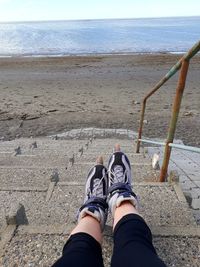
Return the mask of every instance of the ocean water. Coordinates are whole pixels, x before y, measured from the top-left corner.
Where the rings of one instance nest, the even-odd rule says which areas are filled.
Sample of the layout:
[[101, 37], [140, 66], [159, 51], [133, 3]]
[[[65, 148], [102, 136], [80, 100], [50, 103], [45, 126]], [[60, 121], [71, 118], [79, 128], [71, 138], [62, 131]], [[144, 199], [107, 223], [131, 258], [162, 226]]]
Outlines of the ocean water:
[[181, 18], [157, 18], [153, 19], [97, 20], [75, 21], [60, 21], [36, 22], [0, 23], [0, 56], [54, 56], [69, 55], [92, 54], [110, 54], [115, 53], [119, 54], [128, 53], [145, 53], [174, 52], [179, 53], [187, 51], [192, 45], [200, 39], [200, 17], [183, 17]]

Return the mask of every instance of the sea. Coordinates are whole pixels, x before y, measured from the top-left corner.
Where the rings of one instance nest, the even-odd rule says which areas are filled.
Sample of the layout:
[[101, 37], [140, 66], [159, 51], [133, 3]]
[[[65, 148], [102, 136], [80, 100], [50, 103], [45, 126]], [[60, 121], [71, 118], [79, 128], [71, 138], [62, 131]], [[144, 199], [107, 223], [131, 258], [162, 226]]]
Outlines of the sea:
[[0, 23], [0, 57], [27, 56], [59, 56], [105, 54], [162, 53], [183, 53], [193, 46], [196, 42], [200, 40], [200, 17], [175, 17], [171, 18], [119, 19], [95, 20], [58, 21], [32, 22], [24, 22]]

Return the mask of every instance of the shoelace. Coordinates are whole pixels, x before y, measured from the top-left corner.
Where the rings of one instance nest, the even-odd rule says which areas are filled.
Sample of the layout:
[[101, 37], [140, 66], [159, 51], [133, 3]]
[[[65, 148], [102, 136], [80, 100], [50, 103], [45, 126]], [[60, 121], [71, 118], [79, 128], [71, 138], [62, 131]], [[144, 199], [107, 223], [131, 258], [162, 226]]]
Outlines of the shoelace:
[[103, 189], [102, 191], [103, 186], [102, 182], [105, 177], [105, 175], [99, 180], [96, 179], [94, 183], [93, 189], [91, 192], [91, 189], [88, 193], [88, 196], [91, 196], [102, 197], [103, 194], [102, 193]]
[[110, 175], [109, 176], [110, 181], [111, 179], [111, 183], [121, 182], [125, 182], [125, 183], [127, 182], [126, 179], [127, 170], [124, 171], [122, 166], [118, 165], [117, 165], [112, 169], [114, 169], [113, 171], [109, 170], [108, 173], [108, 174], [112, 174]]

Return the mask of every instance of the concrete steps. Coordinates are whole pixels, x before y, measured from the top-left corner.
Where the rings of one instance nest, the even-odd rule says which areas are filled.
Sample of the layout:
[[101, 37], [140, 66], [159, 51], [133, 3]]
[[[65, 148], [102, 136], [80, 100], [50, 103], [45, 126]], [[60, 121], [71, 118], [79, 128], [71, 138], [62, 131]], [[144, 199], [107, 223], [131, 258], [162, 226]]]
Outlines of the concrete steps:
[[89, 140], [54, 140], [51, 138], [20, 138], [22, 139], [17, 139], [10, 141], [0, 141], [0, 150], [6, 149], [4, 150], [13, 149], [14, 149], [19, 146], [23, 149], [30, 149], [32, 144], [35, 142], [36, 142], [38, 148], [47, 149], [56, 149], [58, 148], [63, 149], [61, 148], [66, 149], [69, 147], [71, 147], [85, 145], [85, 143]]
[[[95, 162], [98, 155], [99, 156], [103, 156], [103, 158], [106, 166], [106, 163], [107, 165], [109, 159], [111, 155], [111, 153], [102, 153], [101, 155], [101, 151], [91, 152], [90, 153], [90, 149], [75, 161], [82, 162]], [[137, 163], [151, 164], [151, 160], [148, 156], [148, 155], [133, 153], [127, 153], [128, 156], [130, 161], [132, 164]]]
[[[8, 167], [12, 166], [14, 168], [24, 168], [25, 165], [29, 168], [52, 168], [67, 167], [70, 159], [73, 155], [73, 151], [71, 154], [67, 155], [58, 155], [60, 156], [52, 155], [31, 155], [27, 156], [27, 155], [12, 156], [4, 154], [4, 158], [3, 159], [0, 155], [0, 168]], [[96, 152], [96, 154], [78, 158], [76, 160], [74, 157], [74, 162], [78, 164], [82, 164], [83, 165], [85, 163], [91, 166], [94, 165], [98, 154]], [[151, 168], [151, 164], [148, 160], [144, 158], [138, 157], [138, 159], [135, 157], [130, 157], [130, 163], [134, 166], [143, 166]], [[105, 165], [107, 165], [109, 157], [108, 155], [107, 157], [103, 157], [104, 159]], [[127, 155], [129, 155], [128, 152]]]
[[61, 155], [57, 156], [53, 155], [44, 155], [46, 156], [40, 155], [28, 155], [30, 156], [25, 155], [13, 156], [8, 156], [3, 159], [0, 156], [0, 168], [4, 167], [8, 167], [12, 166], [14, 168], [24, 168], [22, 167], [27, 166], [30, 168], [55, 168], [60, 166], [63, 167], [67, 167], [69, 162], [69, 159], [73, 152], [70, 151], [69, 153], [71, 154], [67, 155]]
[[[115, 143], [120, 143], [123, 151], [127, 153], [131, 163], [133, 176], [133, 188], [140, 201], [140, 212], [151, 228], [154, 236], [154, 243], [158, 253], [168, 266], [184, 267], [189, 266], [198, 266], [198, 247], [200, 235], [200, 229], [196, 224], [191, 211], [178, 184], [174, 183], [154, 183], [158, 178], [159, 172], [151, 169], [151, 160], [143, 150], [141, 154], [135, 154], [135, 145], [133, 141], [113, 138], [88, 140], [53, 140], [47, 138], [21, 139], [8, 142], [0, 142], [0, 266], [4, 267], [21, 266], [50, 266], [61, 254], [63, 246], [71, 230], [75, 226], [77, 211], [83, 201], [85, 180], [89, 169], [94, 165], [97, 155], [103, 155], [106, 164], [112, 152]], [[109, 217], [104, 235], [105, 239], [103, 247], [105, 266], [109, 266], [112, 247], [111, 217]], [[16, 228], [16, 221], [20, 213], [18, 207], [24, 207], [24, 213], [20, 215], [26, 225], [21, 224]], [[13, 152], [19, 145], [21, 149], [21, 154], [14, 157]], [[38, 148], [32, 148], [31, 145], [35, 140]]]
[[48, 169], [40, 168], [42, 169], [33, 168], [29, 168], [25, 169], [25, 167], [21, 168], [18, 166], [10, 168], [7, 165], [7, 168], [2, 168], [2, 165], [0, 168], [0, 188], [1, 190], [10, 189], [14, 190], [13, 189], [21, 187], [30, 187], [28, 188], [35, 187], [48, 187], [51, 178], [53, 174], [53, 169]]
[[[44, 234], [39, 232], [44, 232], [44, 228], [42, 229], [38, 228], [31, 231], [28, 229], [21, 233], [19, 229], [12, 240], [6, 247], [6, 253], [1, 260], [1, 266], [12, 266], [16, 263], [20, 266], [50, 266], [60, 257], [64, 245], [68, 237], [68, 233], [64, 233], [55, 228], [45, 229], [49, 231]], [[165, 262], [170, 267], [181, 267], [185, 266], [199, 267], [198, 249], [199, 243], [199, 238], [192, 236], [192, 237], [172, 235], [164, 236], [154, 236], [154, 244], [157, 250], [158, 254]], [[105, 236], [103, 246], [103, 254], [105, 267], [109, 267], [111, 258], [112, 248], [112, 236]]]
[[[76, 214], [83, 201], [84, 191], [84, 184], [74, 183], [58, 183], [57, 186], [53, 187], [51, 193], [47, 199], [47, 191], [42, 192], [34, 191], [29, 192], [9, 191], [0, 191], [1, 208], [2, 206], [7, 214], [13, 203], [20, 202], [24, 207], [29, 224], [47, 225], [56, 224], [62, 224], [76, 220]], [[167, 184], [165, 185], [148, 184], [144, 183], [142, 184], [133, 184], [134, 191], [140, 200], [140, 212], [151, 227], [151, 225], [164, 226], [173, 226], [177, 225], [181, 226], [194, 225], [196, 224], [186, 202], [181, 199], [175, 186]]]
[[[106, 144], [105, 147], [100, 147], [102, 148], [96, 147], [91, 146], [88, 150], [89, 153], [93, 153], [98, 155], [102, 155], [103, 153], [103, 155], [107, 153], [110, 153], [110, 155], [113, 151], [113, 146], [107, 147], [106, 148]], [[134, 153], [135, 151], [135, 149], [131, 147], [123, 147], [122, 151], [126, 153]]]
[[[12, 166], [10, 169], [9, 166], [0, 167], [0, 190], [7, 190], [11, 189], [14, 190], [20, 187], [24, 188], [25, 187], [29, 188], [36, 187], [46, 188], [49, 184], [53, 177], [57, 176], [60, 181], [65, 182], [76, 181], [85, 182], [88, 172], [91, 167], [94, 163], [90, 164], [76, 164], [72, 167], [67, 168], [65, 167], [57, 167], [57, 165], [53, 168], [44, 168], [35, 166], [27, 167], [26, 169], [22, 166]], [[143, 166], [135, 164], [134, 166], [132, 163], [132, 170], [133, 180], [136, 182], [143, 182], [141, 181], [149, 182], [153, 182], [158, 180], [159, 172], [157, 171], [151, 170], [149, 166]]]
[[[85, 163], [82, 162], [81, 164], [74, 164], [73, 167], [68, 169], [66, 173], [61, 171], [60, 174], [60, 181], [85, 181], [87, 173], [94, 164], [94, 163], [90, 162], [92, 163], [87, 162]], [[158, 172], [151, 169], [151, 168], [149, 165], [143, 166], [139, 164], [133, 164], [131, 165], [132, 169], [133, 180], [136, 182], [148, 181], [152, 182], [157, 180], [158, 178]]]

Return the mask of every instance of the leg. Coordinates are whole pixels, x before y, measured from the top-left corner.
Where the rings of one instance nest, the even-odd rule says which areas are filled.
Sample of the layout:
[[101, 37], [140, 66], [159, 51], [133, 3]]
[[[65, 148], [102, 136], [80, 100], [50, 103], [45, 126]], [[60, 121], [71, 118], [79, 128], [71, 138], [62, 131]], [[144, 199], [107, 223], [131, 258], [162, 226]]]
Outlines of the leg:
[[72, 232], [63, 250], [63, 256], [51, 267], [64, 267], [68, 266], [73, 267], [91, 267], [95, 266], [99, 267], [103, 267], [102, 251], [100, 243], [102, 234], [101, 232], [100, 223], [96, 219], [89, 215], [81, 219], [78, 224]]
[[81, 232], [86, 233], [90, 235], [100, 244], [102, 243], [102, 234], [100, 224], [98, 220], [93, 217], [89, 215], [88, 215], [84, 217], [79, 221], [79, 223], [71, 233], [71, 235], [73, 235]]
[[131, 175], [130, 162], [124, 153], [120, 152], [120, 146], [115, 146], [115, 152], [110, 159], [108, 168], [109, 178], [108, 202], [114, 219], [114, 223], [113, 227], [114, 231], [114, 248], [111, 266], [114, 267], [130, 266], [141, 267], [147, 267], [151, 266], [156, 267], [162, 267], [166, 266], [158, 257], [152, 243], [152, 236], [149, 228], [137, 210], [137, 198], [131, 188]]
[[122, 202], [120, 206], [115, 210], [113, 226], [113, 231], [114, 231], [116, 224], [125, 216], [129, 214], [135, 214], [139, 215], [139, 213], [135, 207], [128, 201], [123, 201], [125, 202]]
[[95, 266], [99, 267], [103, 267], [102, 251], [101, 247], [102, 237], [102, 231], [105, 225], [106, 220], [107, 216], [107, 205], [106, 201], [107, 187], [107, 171], [103, 165], [102, 166], [103, 162], [102, 158], [99, 158], [96, 165], [90, 171], [88, 175], [86, 186], [86, 191], [85, 200], [83, 206], [79, 209], [78, 224], [71, 233], [71, 234], [63, 250], [63, 255], [52, 267], [63, 267], [67, 266], [78, 267], [91, 267]]
[[151, 232], [149, 228], [141, 216], [139, 216], [137, 211], [130, 202], [123, 202], [115, 211], [114, 220], [115, 224], [114, 229], [114, 248], [111, 267], [131, 266], [132, 265], [136, 267], [147, 267], [151, 266], [156, 267], [164, 267], [166, 266], [157, 255], [152, 243], [152, 236]]

